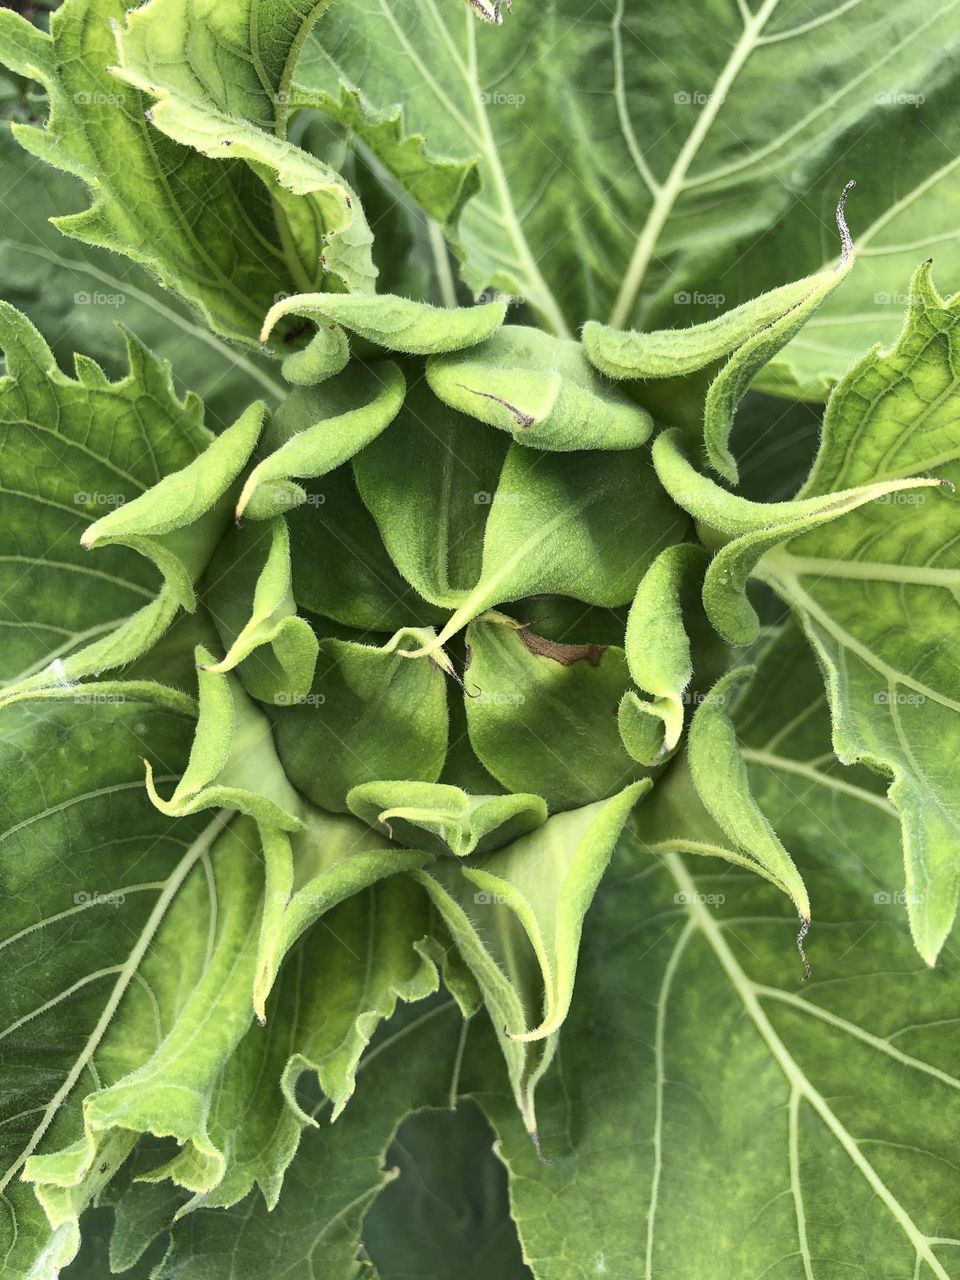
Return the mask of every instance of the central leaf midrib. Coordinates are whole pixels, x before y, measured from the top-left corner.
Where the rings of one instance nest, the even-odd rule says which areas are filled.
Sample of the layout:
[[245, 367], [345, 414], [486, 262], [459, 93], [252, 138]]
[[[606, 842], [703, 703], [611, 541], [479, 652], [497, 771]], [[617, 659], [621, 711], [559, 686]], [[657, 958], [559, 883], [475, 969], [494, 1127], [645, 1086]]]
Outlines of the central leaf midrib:
[[570, 339], [572, 334], [547, 282], [540, 271], [520, 223], [492, 131], [477, 72], [475, 24], [477, 20], [465, 5], [464, 16], [467, 27], [467, 41], [470, 79], [468, 85], [473, 100], [475, 116], [481, 136], [480, 142], [486, 157], [507, 229], [517, 253], [533, 287], [529, 301], [539, 310], [551, 330], [559, 337]]
[[757, 45], [757, 39], [779, 4], [779, 0], [765, 0], [755, 16], [747, 23], [717, 79], [708, 101], [698, 116], [667, 177], [658, 190], [636, 245], [608, 322], [612, 328], [623, 328], [629, 321], [661, 233], [684, 187], [689, 171], [727, 96], [728, 91]]

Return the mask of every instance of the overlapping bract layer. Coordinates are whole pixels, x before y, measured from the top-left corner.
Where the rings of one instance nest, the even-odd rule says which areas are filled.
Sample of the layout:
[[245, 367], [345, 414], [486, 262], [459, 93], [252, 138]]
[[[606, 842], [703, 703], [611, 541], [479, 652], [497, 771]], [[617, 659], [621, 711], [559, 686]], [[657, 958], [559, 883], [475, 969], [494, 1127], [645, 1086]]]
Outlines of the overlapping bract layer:
[[[941, 300], [923, 268], [914, 281], [908, 325], [892, 352], [873, 351], [834, 388], [812, 479], [791, 502], [752, 503], [698, 471], [691, 445], [731, 484], [738, 476], [730, 429], [746, 388], [852, 269], [849, 242], [833, 266], [681, 332], [625, 333], [592, 322], [580, 342], [505, 321], [504, 301], [452, 309], [375, 292], [369, 229], [355, 191], [335, 169], [289, 139], [292, 63], [321, 5], [211, 12], [180, 0], [152, 0], [119, 30], [117, 61], [86, 0], [69, 0], [47, 37], [2, 14], [0, 54], [50, 92], [49, 128], [20, 131], [29, 149], [89, 182], [95, 203], [62, 229], [143, 260], [229, 338], [272, 341], [291, 389], [279, 407], [254, 403], [215, 438], [203, 426], [198, 401], [175, 395], [167, 369], [131, 337], [128, 374], [115, 382], [82, 356], [68, 378], [32, 325], [9, 306], [0, 311], [6, 375], [0, 385], [0, 480], [12, 503], [0, 526], [9, 662], [2, 699], [9, 729], [2, 839], [11, 851], [2, 945], [16, 958], [7, 1021], [23, 1066], [4, 1189], [20, 1169], [37, 1190], [15, 1186], [10, 1264], [49, 1278], [77, 1251], [77, 1221], [137, 1145], [138, 1174], [159, 1197], [116, 1253], [135, 1263], [151, 1237], [146, 1220], [236, 1203], [257, 1186], [271, 1208], [315, 1109], [300, 1087], [312, 1077], [334, 1118], [346, 1107], [376, 1028], [398, 1006], [447, 990], [467, 1021], [485, 1005], [525, 1129], [537, 1140], [536, 1093], [570, 1008], [585, 916], [630, 816], [641, 849], [666, 862], [685, 896], [693, 884], [678, 855], [703, 855], [754, 871], [789, 897], [805, 930], [817, 909], [794, 858], [792, 823], [773, 824], [754, 792], [764, 747], [740, 745], [753, 674], [729, 653], [759, 633], [747, 583], [767, 581], [796, 611], [825, 668], [837, 754], [893, 773], [891, 796], [903, 824], [910, 920], [921, 955], [933, 963], [953, 922], [960, 871], [953, 784], [942, 762], [960, 707], [948, 659], [956, 622], [938, 603], [952, 589], [956, 303]], [[348, 121], [427, 209], [452, 226], [477, 186], [472, 165], [438, 161], [347, 89], [336, 104], [321, 88], [303, 98]], [[474, 282], [526, 280], [531, 309], [562, 333], [567, 324], [531, 259], [517, 277], [490, 267], [466, 220], [465, 251]], [[694, 918], [732, 980], [746, 990], [715, 925]], [[416, 1089], [402, 1075], [385, 1107], [416, 1106]], [[117, 913], [106, 927], [74, 933], [90, 911]]]

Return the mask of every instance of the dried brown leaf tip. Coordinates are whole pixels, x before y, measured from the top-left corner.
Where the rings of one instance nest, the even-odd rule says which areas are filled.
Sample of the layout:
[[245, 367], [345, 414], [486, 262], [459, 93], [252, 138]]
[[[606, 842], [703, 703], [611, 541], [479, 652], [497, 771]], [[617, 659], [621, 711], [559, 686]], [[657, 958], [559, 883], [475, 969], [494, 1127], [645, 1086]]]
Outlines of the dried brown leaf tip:
[[525, 627], [519, 629], [518, 633], [520, 638], [529, 651], [537, 656], [546, 657], [565, 666], [571, 666], [578, 661], [585, 661], [595, 668], [599, 665], [607, 646], [595, 644], [571, 644], [552, 641], [535, 633]]

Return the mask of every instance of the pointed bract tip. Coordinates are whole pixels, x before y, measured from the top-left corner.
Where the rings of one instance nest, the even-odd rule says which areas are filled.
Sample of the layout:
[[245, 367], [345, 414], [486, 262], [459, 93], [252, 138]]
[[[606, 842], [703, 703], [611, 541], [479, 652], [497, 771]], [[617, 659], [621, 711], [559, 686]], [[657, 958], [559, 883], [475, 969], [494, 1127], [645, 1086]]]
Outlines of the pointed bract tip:
[[929, 941], [926, 945], [921, 945], [919, 940], [915, 934], [914, 939], [917, 950], [925, 964], [930, 969], [934, 969], [937, 967], [942, 946], [945, 939]]

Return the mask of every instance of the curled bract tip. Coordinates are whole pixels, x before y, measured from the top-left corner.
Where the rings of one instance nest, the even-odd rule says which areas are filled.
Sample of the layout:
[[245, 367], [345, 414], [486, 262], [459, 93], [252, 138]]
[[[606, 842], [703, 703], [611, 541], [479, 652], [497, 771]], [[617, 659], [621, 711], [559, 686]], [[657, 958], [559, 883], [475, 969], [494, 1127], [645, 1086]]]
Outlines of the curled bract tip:
[[552, 1164], [552, 1159], [546, 1156], [543, 1151], [541, 1146], [538, 1129], [535, 1127], [528, 1130], [530, 1138], [538, 1159], [542, 1164], [547, 1165]]
[[844, 267], [850, 259], [854, 251], [854, 244], [845, 217], [845, 205], [848, 194], [856, 185], [856, 180], [850, 180], [845, 185], [840, 195], [836, 210], [836, 218], [841, 237], [841, 250], [840, 267]]
[[812, 970], [807, 957], [804, 947], [804, 940], [809, 930], [811, 921], [809, 917], [799, 913], [799, 917], [801, 922], [801, 926], [796, 939], [796, 944], [803, 966], [803, 981], [808, 981], [812, 975]]

